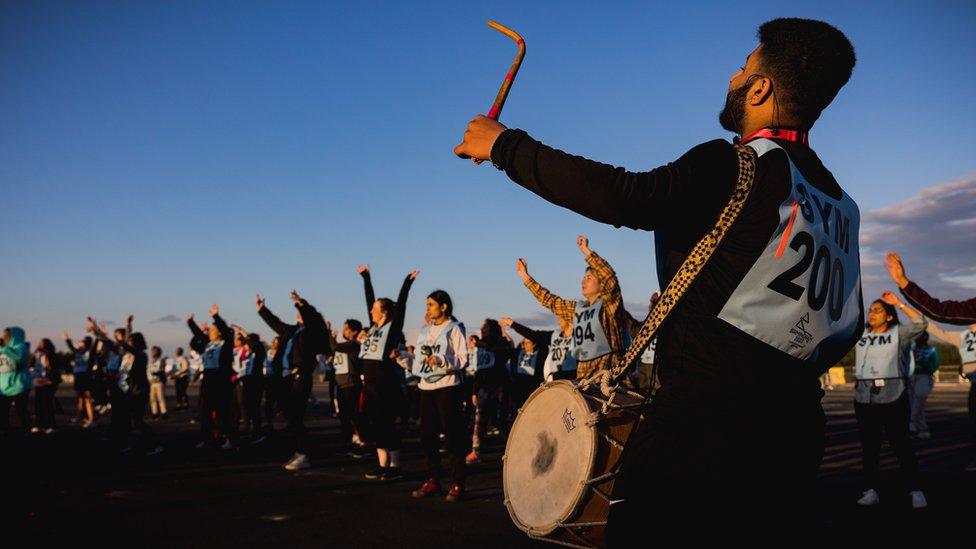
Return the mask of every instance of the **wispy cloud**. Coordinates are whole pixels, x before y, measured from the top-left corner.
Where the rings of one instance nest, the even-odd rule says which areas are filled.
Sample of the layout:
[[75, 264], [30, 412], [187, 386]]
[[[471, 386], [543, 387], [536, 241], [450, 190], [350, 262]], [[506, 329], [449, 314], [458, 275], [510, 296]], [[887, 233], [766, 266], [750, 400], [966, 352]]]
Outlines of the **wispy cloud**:
[[182, 320], [174, 314], [169, 314], [151, 321], [152, 324], [159, 323], [172, 323], [179, 322]]
[[908, 276], [929, 292], [942, 298], [955, 299], [973, 297], [976, 286], [976, 175], [925, 188], [909, 199], [867, 212], [863, 216], [860, 236], [862, 275], [866, 299], [875, 297], [881, 290], [894, 287], [884, 266], [884, 253], [890, 250], [896, 252], [902, 257]]
[[540, 328], [551, 328], [557, 326], [558, 324], [555, 316], [548, 312], [536, 312], [526, 316], [512, 318], [514, 321], [529, 327]]

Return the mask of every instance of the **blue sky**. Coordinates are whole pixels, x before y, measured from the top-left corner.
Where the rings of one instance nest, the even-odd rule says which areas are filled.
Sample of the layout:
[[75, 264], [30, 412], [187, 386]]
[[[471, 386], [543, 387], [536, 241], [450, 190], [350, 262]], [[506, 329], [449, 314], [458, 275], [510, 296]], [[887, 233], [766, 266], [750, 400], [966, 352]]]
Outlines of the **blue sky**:
[[[371, 263], [378, 294], [394, 296], [408, 270], [422, 270], [410, 306], [408, 328], [416, 328], [426, 293], [440, 287], [454, 295], [458, 316], [472, 326], [488, 316], [528, 317], [539, 310], [514, 273], [514, 258], [526, 256], [531, 273], [552, 290], [576, 296], [583, 264], [573, 242], [580, 232], [617, 268], [627, 302], [641, 303], [658, 286], [652, 267], [652, 235], [598, 225], [526, 193], [489, 166], [455, 160], [451, 152], [472, 115], [487, 111], [515, 51], [512, 43], [484, 25], [492, 17], [523, 34], [529, 51], [501, 120], [556, 147], [635, 170], [650, 169], [711, 138], [731, 137], [716, 124], [730, 75], [754, 46], [758, 24], [779, 15], [824, 18], [847, 33], [858, 51], [854, 76], [812, 131], [811, 144], [866, 213], [907, 204], [923, 189], [975, 176], [976, 5], [961, 2], [781, 2], [757, 7], [731, 3], [565, 2], [417, 3], [5, 2], [0, 6], [0, 180], [5, 206], [0, 226], [5, 235], [0, 322], [26, 326], [31, 339], [82, 329], [84, 314], [117, 321], [131, 311], [150, 340], [169, 348], [187, 339], [182, 323], [149, 321], [194, 312], [201, 318], [212, 301], [221, 304], [227, 318], [266, 334], [253, 308], [253, 293], [264, 293], [271, 308], [291, 316], [287, 292], [295, 286], [331, 319], [366, 318], [356, 263]], [[944, 252], [963, 266], [976, 264], [976, 252], [961, 244]], [[969, 279], [932, 281], [955, 298], [966, 294]]]

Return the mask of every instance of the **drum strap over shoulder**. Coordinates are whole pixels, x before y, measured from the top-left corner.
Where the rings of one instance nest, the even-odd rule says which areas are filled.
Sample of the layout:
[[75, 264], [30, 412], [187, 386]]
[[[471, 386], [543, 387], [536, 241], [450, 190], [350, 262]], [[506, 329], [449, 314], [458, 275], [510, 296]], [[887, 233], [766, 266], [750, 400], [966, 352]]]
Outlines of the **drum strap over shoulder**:
[[585, 387], [593, 383], [601, 383], [604, 394], [608, 396], [613, 392], [611, 385], [618, 383], [624, 378], [654, 337], [664, 321], [668, 317], [707, 263], [740, 214], [752, 189], [755, 178], [757, 159], [755, 151], [750, 147], [739, 144], [733, 144], [738, 155], [739, 169], [738, 179], [732, 195], [719, 216], [715, 225], [698, 241], [664, 291], [652, 311], [648, 314], [623, 357], [615, 355], [614, 365], [610, 370], [600, 371], [580, 384]]

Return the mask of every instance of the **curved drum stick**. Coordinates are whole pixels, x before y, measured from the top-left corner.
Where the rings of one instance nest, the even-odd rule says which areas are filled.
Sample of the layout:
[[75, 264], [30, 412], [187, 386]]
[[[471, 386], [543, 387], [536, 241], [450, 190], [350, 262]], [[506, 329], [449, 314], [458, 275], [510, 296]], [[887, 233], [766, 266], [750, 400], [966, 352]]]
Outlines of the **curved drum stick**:
[[516, 76], [524, 57], [526, 49], [523, 38], [513, 30], [494, 21], [488, 20], [488, 26], [504, 34], [516, 42], [518, 46], [518, 51], [509, 71], [506, 75], [502, 83], [493, 105], [487, 114], [488, 118], [496, 120], [499, 118], [512, 84]]
[[[494, 120], [498, 120], [510, 90], [523, 59], [526, 51], [524, 40], [518, 33], [511, 29], [494, 21], [489, 20], [488, 25], [492, 28], [500, 32], [515, 41], [518, 46], [518, 51], [514, 60], [500, 87], [499, 91], [491, 108], [488, 112], [487, 117]], [[461, 153], [460, 158], [471, 158]], [[480, 164], [482, 160], [475, 160], [476, 164]]]

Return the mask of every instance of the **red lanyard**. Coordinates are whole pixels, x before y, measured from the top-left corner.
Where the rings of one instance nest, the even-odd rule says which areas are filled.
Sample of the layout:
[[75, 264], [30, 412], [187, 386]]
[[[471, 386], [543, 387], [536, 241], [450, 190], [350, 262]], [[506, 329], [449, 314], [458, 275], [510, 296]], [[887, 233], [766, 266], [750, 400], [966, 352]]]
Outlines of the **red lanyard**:
[[809, 146], [809, 139], [808, 132], [793, 130], [770, 128], [763, 128], [741, 139], [740, 143], [743, 144], [755, 139], [762, 138], [777, 139], [804, 144]]

